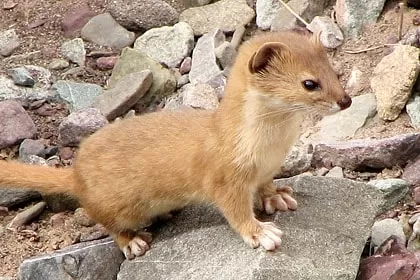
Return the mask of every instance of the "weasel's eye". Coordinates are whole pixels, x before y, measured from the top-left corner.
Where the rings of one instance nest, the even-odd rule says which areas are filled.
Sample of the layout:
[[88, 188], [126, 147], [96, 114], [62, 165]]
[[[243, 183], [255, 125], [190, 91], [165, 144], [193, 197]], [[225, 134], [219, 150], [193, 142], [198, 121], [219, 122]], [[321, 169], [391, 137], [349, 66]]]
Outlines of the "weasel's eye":
[[306, 80], [302, 83], [303, 85], [307, 90], [312, 91], [316, 90], [320, 88], [320, 85], [316, 82], [312, 80]]

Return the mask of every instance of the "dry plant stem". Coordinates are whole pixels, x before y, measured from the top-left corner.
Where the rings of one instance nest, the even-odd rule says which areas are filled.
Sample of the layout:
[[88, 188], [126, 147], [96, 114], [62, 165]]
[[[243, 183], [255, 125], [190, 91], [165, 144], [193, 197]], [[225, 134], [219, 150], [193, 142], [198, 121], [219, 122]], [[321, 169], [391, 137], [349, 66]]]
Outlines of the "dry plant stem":
[[401, 40], [402, 36], [402, 32], [403, 22], [405, 6], [405, 1], [400, 3], [399, 4], [399, 9], [400, 7], [399, 16], [398, 35], [398, 39]]
[[379, 49], [385, 47], [396, 46], [400, 44], [383, 44], [385, 45], [374, 46], [369, 48], [358, 50], [353, 51], [349, 50], [345, 51], [344, 52], [348, 54], [359, 54], [365, 52], [374, 50]]
[[307, 22], [301, 17], [287, 4], [283, 1], [281, 0], [278, 1], [292, 14], [300, 21], [305, 25], [305, 27], [309, 25], [309, 23]]
[[17, 228], [32, 221], [42, 213], [46, 206], [46, 202], [40, 202], [16, 215], [15, 217], [9, 225], [8, 227], [11, 228]]

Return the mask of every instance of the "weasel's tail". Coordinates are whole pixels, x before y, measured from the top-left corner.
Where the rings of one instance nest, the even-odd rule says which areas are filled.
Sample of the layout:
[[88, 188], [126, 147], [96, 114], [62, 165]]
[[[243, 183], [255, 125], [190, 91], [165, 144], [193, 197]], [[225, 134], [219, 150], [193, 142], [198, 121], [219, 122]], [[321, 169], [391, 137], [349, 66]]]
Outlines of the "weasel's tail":
[[0, 188], [21, 188], [34, 189], [44, 193], [65, 193], [72, 194], [75, 182], [72, 168], [58, 168], [25, 164], [16, 162], [8, 162], [0, 160]]

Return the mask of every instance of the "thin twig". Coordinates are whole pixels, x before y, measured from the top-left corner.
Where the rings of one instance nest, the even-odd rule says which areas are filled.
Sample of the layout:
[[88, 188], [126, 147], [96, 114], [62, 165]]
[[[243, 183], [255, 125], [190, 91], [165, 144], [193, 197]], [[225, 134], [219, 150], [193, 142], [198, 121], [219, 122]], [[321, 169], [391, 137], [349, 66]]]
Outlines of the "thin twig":
[[287, 4], [284, 1], [280, 0], [278, 1], [293, 15], [300, 21], [305, 25], [305, 27], [309, 25], [309, 23], [307, 22], [301, 17]]
[[379, 49], [385, 47], [396, 46], [400, 44], [382, 44], [384, 45], [375, 46], [364, 49], [352, 51], [353, 50], [344, 50], [344, 53], [351, 54], [359, 54], [365, 52], [374, 50]]
[[15, 55], [8, 57], [4, 58], [5, 63], [6, 62], [14, 59], [20, 58], [23, 58], [24, 59], [29, 57], [35, 54], [42, 53], [40, 52], [42, 51], [38, 50], [36, 51], [35, 51], [27, 53]]
[[405, 2], [402, 2], [398, 4], [400, 9], [399, 14], [398, 36], [398, 40], [401, 40], [402, 36], [402, 31], [404, 15], [405, 5], [406, 7]]

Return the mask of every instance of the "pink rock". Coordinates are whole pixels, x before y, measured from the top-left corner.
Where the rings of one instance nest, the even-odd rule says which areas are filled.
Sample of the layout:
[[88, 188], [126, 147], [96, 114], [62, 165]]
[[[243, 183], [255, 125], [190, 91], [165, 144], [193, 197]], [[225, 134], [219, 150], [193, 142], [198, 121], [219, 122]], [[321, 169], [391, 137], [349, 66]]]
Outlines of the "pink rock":
[[182, 62], [179, 69], [181, 75], [183, 75], [189, 73], [191, 69], [191, 65], [192, 61], [191, 57], [186, 57]]
[[403, 179], [407, 181], [411, 184], [415, 186], [420, 186], [420, 154], [416, 159], [408, 164], [407, 165], [404, 170], [404, 172], [402, 176]]
[[97, 14], [91, 9], [89, 5], [85, 3], [79, 6], [71, 8], [65, 14], [62, 21], [62, 29], [66, 37], [76, 37], [79, 32], [89, 20]]
[[328, 144], [319, 144], [315, 146], [312, 165], [320, 167], [331, 162], [333, 166], [338, 166], [353, 170], [363, 168], [377, 168], [375, 169], [391, 168], [396, 165], [405, 166], [407, 162], [414, 159], [420, 152], [420, 133], [413, 133], [400, 135], [394, 137], [376, 140], [370, 140], [366, 139], [346, 141]]
[[101, 70], [108, 70], [113, 69], [118, 59], [118, 58], [114, 56], [109, 56], [111, 57], [99, 57], [96, 61], [96, 66]]
[[400, 280], [420, 279], [420, 253], [411, 253], [406, 250], [404, 244], [394, 236], [392, 236], [387, 240], [385, 241], [374, 255], [362, 260], [357, 280]]
[[33, 138], [37, 130], [33, 121], [21, 105], [21, 104], [16, 101], [9, 100], [0, 102], [0, 149], [14, 145], [26, 138]]

